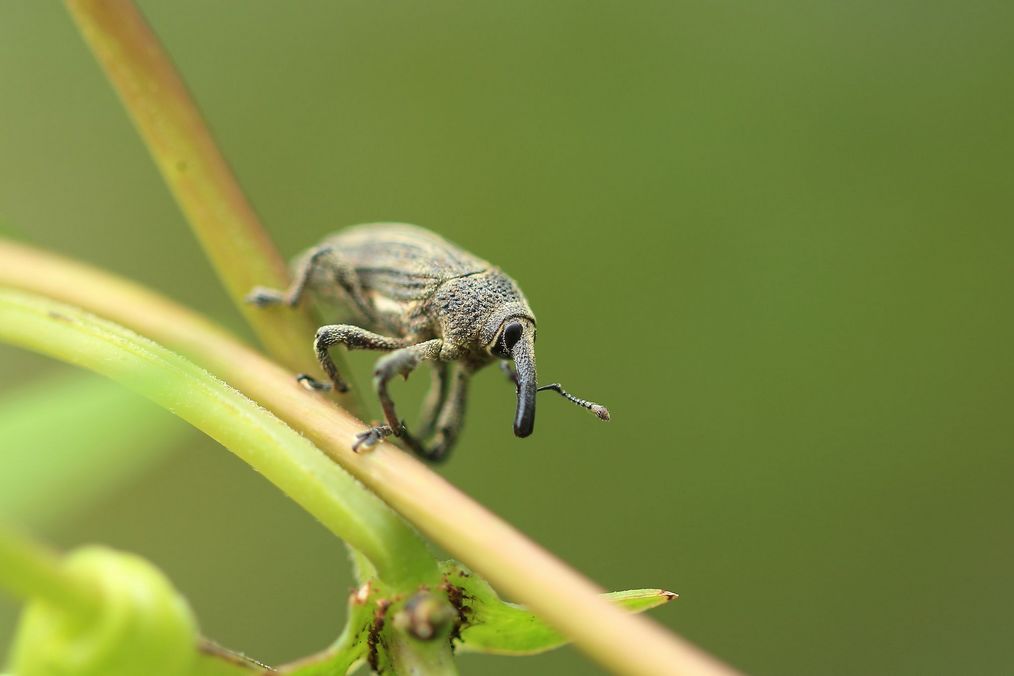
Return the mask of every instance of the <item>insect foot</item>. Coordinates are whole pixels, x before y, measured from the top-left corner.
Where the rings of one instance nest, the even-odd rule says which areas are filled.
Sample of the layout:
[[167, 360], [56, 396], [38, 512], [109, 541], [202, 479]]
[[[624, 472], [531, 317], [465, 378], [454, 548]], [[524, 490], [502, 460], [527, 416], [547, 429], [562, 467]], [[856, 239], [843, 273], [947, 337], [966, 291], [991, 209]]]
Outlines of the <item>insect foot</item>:
[[245, 296], [244, 301], [259, 307], [267, 307], [279, 304], [284, 301], [284, 295], [276, 290], [270, 289], [263, 287], [255, 287]]
[[367, 450], [375, 446], [388, 436], [394, 433], [392, 429], [389, 425], [380, 425], [369, 429], [365, 432], [359, 433], [355, 436], [355, 440], [352, 446], [352, 450], [357, 453], [361, 450]]
[[314, 378], [308, 374], [302, 373], [296, 376], [296, 380], [307, 389], [313, 391], [328, 391], [332, 389], [332, 384], [324, 383]]

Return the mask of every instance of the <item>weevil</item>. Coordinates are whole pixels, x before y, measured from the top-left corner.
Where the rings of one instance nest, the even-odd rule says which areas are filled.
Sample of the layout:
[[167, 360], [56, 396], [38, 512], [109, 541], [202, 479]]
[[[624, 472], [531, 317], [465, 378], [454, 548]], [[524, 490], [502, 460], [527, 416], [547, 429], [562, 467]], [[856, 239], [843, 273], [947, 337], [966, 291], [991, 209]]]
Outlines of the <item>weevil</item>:
[[[330, 383], [322, 383], [304, 373], [296, 377], [311, 390], [348, 390], [328, 350], [341, 343], [348, 348], [387, 351], [374, 366], [374, 384], [387, 422], [357, 435], [353, 448], [370, 447], [392, 434], [402, 439], [413, 452], [430, 462], [444, 459], [457, 440], [463, 424], [469, 380], [479, 369], [497, 361], [515, 386], [517, 399], [513, 428], [517, 437], [527, 437], [534, 429], [536, 392], [551, 390], [594, 413], [601, 420], [610, 420], [606, 407], [572, 396], [557, 383], [538, 387], [535, 355], [536, 319], [517, 283], [498, 268], [421, 227], [404, 224], [366, 224], [345, 229], [302, 254], [294, 263], [294, 281], [286, 291], [256, 287], [246, 300], [260, 306], [283, 304], [295, 307], [308, 292], [322, 302], [346, 308], [354, 323], [324, 325], [317, 330], [313, 343], [315, 354]], [[419, 430], [412, 434], [398, 417], [387, 383], [399, 373], [406, 378], [423, 361], [433, 362], [433, 383], [424, 401]]]

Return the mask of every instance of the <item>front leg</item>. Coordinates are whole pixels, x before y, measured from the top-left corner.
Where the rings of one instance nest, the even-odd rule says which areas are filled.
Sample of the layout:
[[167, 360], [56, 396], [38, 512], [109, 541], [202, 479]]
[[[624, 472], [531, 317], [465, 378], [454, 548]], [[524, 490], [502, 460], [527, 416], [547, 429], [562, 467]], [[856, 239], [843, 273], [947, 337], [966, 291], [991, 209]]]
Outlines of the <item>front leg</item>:
[[[329, 348], [337, 344], [344, 344], [349, 349], [366, 349], [390, 351], [405, 347], [407, 340], [382, 336], [352, 325], [339, 324], [322, 326], [318, 329], [314, 342], [314, 349], [320, 365], [338, 391], [344, 392], [348, 389], [329, 353]], [[328, 385], [319, 383], [303, 373], [298, 379], [314, 389], [328, 389]]]
[[374, 381], [387, 423], [395, 435], [400, 435], [403, 427], [397, 415], [394, 403], [387, 390], [387, 384], [395, 375], [400, 374], [406, 378], [418, 365], [422, 360], [435, 360], [439, 359], [443, 341], [439, 339], [433, 339], [427, 341], [399, 349], [383, 357], [378, 361], [374, 371]]

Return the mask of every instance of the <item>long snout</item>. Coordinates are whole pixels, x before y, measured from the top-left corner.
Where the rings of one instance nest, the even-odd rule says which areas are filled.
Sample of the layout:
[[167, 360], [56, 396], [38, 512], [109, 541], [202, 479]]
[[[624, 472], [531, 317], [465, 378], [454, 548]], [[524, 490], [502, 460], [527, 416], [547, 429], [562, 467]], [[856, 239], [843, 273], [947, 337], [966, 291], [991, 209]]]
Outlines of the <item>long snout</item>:
[[514, 434], [519, 437], [526, 437], [530, 435], [534, 428], [537, 379], [533, 339], [531, 335], [527, 333], [517, 342], [511, 352], [515, 365], [518, 378], [517, 393], [517, 406], [514, 424]]

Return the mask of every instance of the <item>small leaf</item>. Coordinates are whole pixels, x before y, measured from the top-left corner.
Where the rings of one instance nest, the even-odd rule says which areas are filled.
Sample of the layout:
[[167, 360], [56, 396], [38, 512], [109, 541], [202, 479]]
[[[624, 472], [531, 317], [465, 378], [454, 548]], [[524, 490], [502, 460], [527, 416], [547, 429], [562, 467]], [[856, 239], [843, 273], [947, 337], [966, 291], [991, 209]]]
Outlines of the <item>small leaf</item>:
[[633, 612], [642, 612], [678, 599], [678, 594], [670, 591], [658, 589], [635, 589], [607, 593], [603, 595], [615, 604]]
[[[447, 584], [460, 592], [460, 602], [467, 621], [459, 636], [461, 649], [466, 651], [508, 655], [529, 655], [544, 652], [564, 645], [567, 641], [561, 634], [523, 606], [502, 601], [489, 584], [456, 562], [450, 561], [443, 564]], [[603, 594], [612, 602], [633, 612], [641, 612], [679, 598], [677, 594], [659, 589], [637, 589]]]

